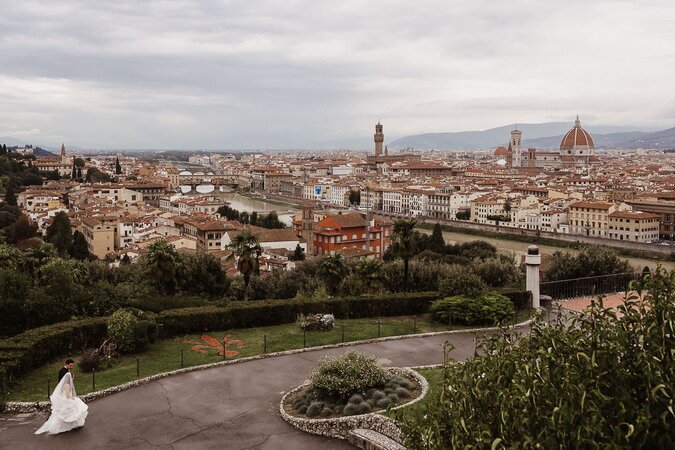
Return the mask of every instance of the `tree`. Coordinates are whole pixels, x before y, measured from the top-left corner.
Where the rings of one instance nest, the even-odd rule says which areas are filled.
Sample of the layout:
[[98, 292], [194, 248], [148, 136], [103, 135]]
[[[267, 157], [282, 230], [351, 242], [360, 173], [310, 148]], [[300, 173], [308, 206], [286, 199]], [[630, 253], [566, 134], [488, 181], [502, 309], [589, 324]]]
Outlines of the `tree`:
[[73, 165], [71, 173], [71, 179], [73, 179], [73, 180], [77, 178], [77, 169], [75, 165]]
[[303, 250], [299, 243], [297, 244], [292, 257], [293, 261], [302, 261], [305, 259], [305, 255]]
[[55, 215], [53, 220], [47, 229], [46, 237], [47, 241], [55, 246], [60, 257], [66, 257], [71, 248], [73, 242], [73, 238], [70, 220], [68, 216], [65, 212], [61, 211]]
[[9, 182], [6, 187], [5, 190], [4, 200], [6, 204], [13, 206], [17, 206], [17, 200], [15, 192], [15, 188], [13, 178], [10, 178]]
[[365, 287], [365, 291], [369, 292], [372, 286], [380, 281], [382, 277], [381, 269], [382, 263], [376, 259], [362, 258], [357, 264], [355, 268], [355, 272], [362, 281]]
[[258, 257], [261, 250], [257, 237], [249, 230], [244, 230], [234, 237], [228, 247], [233, 252], [232, 257], [237, 257], [237, 268], [244, 278], [245, 290], [249, 287], [251, 274], [256, 271]]
[[349, 203], [352, 205], [360, 205], [360, 191], [356, 190], [350, 190], [349, 197]]
[[256, 226], [258, 222], [258, 213], [255, 211], [253, 211], [250, 215], [249, 219], [249, 223], [254, 226]]
[[73, 235], [73, 244], [71, 252], [72, 257], [79, 260], [85, 260], [89, 259], [90, 255], [86, 239], [83, 233], [78, 230], [76, 230]]
[[112, 182], [112, 177], [107, 173], [102, 172], [102, 171], [95, 167], [90, 167], [87, 171], [86, 180], [87, 182], [96, 183]]
[[441, 225], [437, 222], [434, 226], [432, 234], [430, 239], [427, 245], [427, 249], [432, 251], [436, 253], [443, 254], [445, 247], [445, 242], [442, 233]]
[[546, 281], [551, 281], [625, 273], [634, 272], [629, 262], [620, 258], [614, 250], [604, 246], [590, 245], [581, 249], [577, 255], [565, 252], [557, 251], [552, 255], [548, 269], [545, 274]]
[[335, 295], [339, 287], [341, 281], [345, 278], [348, 273], [348, 269], [343, 258], [339, 253], [334, 255], [327, 255], [321, 258], [319, 269], [319, 273], [331, 295]]
[[122, 169], [119, 161], [119, 157], [117, 157], [116, 160], [115, 169], [115, 173], [118, 175], [122, 174]]
[[259, 225], [265, 228], [278, 229], [285, 228], [285, 224], [279, 220], [278, 216], [276, 211], [272, 211], [263, 217]]
[[401, 219], [395, 221], [393, 226], [391, 251], [394, 256], [403, 260], [404, 269], [403, 272], [403, 277], [404, 289], [408, 290], [409, 266], [409, 261], [414, 256], [416, 251], [414, 239], [414, 228], [416, 224], [416, 220], [405, 220]]
[[470, 211], [464, 210], [462, 211], [458, 211], [456, 214], [456, 218], [459, 220], [469, 220], [470, 218]]
[[37, 233], [38, 226], [30, 222], [27, 216], [23, 214], [21, 214], [13, 225], [11, 232], [13, 242], [17, 243], [21, 241], [35, 237]]
[[5, 155], [7, 153], [6, 144], [2, 144], [4, 145], [0, 146], [0, 155]]
[[183, 263], [184, 271], [181, 280], [181, 290], [197, 294], [205, 294], [212, 297], [216, 297], [224, 295], [228, 291], [229, 284], [228, 280], [223, 271], [219, 260], [211, 254], [205, 253], [198, 253], [185, 258]]
[[79, 157], [74, 159], [74, 166], [76, 166], [78, 168], [83, 168], [85, 165], [85, 160]]
[[179, 273], [181, 269], [182, 260], [174, 246], [164, 239], [159, 239], [148, 247], [149, 253], [144, 256], [144, 266], [147, 276], [154, 281], [155, 288], [161, 293], [171, 295], [175, 294], [179, 281]]

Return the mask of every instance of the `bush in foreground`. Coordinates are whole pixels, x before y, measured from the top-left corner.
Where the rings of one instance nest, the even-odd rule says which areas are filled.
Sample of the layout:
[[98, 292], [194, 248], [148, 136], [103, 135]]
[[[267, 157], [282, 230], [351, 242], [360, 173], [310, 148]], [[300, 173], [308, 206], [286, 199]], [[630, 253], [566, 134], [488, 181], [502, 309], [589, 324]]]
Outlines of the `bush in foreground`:
[[649, 292], [642, 301], [631, 296], [616, 310], [604, 308], [600, 300], [583, 313], [571, 319], [563, 317], [550, 324], [535, 323], [529, 336], [507, 333], [492, 337], [481, 344], [480, 355], [464, 364], [448, 366], [445, 370], [442, 395], [431, 402], [420, 417], [403, 417], [406, 445], [412, 449], [479, 448], [632, 448], [667, 449], [675, 447], [675, 415], [673, 408], [675, 369], [675, 271], [668, 273], [661, 270], [647, 280], [644, 287]]
[[456, 296], [444, 298], [433, 302], [430, 309], [433, 318], [438, 321], [445, 323], [449, 322], [470, 325], [484, 324], [491, 325], [495, 325], [510, 319], [515, 315], [515, 309], [513, 304], [507, 297], [494, 293], [489, 293], [476, 298], [461, 296]]
[[327, 396], [344, 397], [364, 392], [369, 389], [385, 385], [390, 377], [389, 373], [378, 364], [374, 357], [354, 351], [350, 351], [342, 355], [335, 357], [325, 357], [310, 374], [309, 379], [312, 387]]
[[116, 345], [120, 352], [126, 353], [143, 349], [148, 344], [154, 342], [157, 336], [157, 326], [155, 320], [150, 314], [134, 308], [125, 308], [117, 311], [111, 315], [107, 322], [108, 333], [111, 339]]

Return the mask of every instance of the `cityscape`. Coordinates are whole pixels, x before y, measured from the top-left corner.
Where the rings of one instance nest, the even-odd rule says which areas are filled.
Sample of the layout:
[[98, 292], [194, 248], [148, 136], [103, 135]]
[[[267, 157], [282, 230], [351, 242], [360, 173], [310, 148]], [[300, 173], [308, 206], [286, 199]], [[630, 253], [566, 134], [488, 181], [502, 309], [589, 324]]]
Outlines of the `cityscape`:
[[[40, 2], [8, 7], [0, 48], [7, 56], [0, 78], [0, 267], [0, 448], [452, 449], [457, 448], [674, 448], [675, 121], [669, 84], [673, 57], [663, 45], [674, 31], [652, 25], [675, 11], [662, 1], [645, 11], [630, 3], [599, 2], [591, 27], [568, 25], [575, 45], [563, 42], [555, 12], [546, 6], [446, 5], [411, 5], [322, 7], [304, 2], [287, 6], [195, 1], [102, 7], [67, 1], [61, 7]], [[616, 62], [624, 57], [607, 36], [612, 17], [634, 30], [634, 38], [616, 37], [623, 47], [644, 48], [654, 70], [637, 72]], [[589, 67], [585, 76], [566, 66], [545, 73], [535, 66], [550, 64], [552, 49]], [[370, 28], [367, 13], [382, 19], [389, 38]], [[518, 13], [528, 28], [514, 32], [504, 25]], [[505, 67], [522, 54], [533, 63], [530, 69]], [[496, 28], [470, 41], [468, 26]], [[32, 19], [38, 36], [13, 23]], [[31, 66], [7, 49], [12, 47], [35, 59]], [[540, 40], [536, 30], [548, 26], [549, 36]], [[454, 66], [434, 55], [457, 57]], [[88, 21], [100, 20], [100, 36]]]

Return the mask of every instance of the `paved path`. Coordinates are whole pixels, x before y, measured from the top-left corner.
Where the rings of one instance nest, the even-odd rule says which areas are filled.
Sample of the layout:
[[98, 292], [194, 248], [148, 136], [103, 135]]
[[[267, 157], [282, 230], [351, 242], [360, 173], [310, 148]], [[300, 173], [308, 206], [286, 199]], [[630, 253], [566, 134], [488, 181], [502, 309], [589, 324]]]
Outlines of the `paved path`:
[[278, 409], [279, 401], [285, 392], [302, 383], [315, 363], [326, 354], [341, 354], [352, 348], [376, 355], [383, 365], [400, 366], [413, 366], [441, 363], [443, 358], [443, 343], [450, 340], [456, 348], [449, 355], [456, 360], [468, 359], [474, 352], [474, 333], [457, 334], [410, 338], [269, 358], [173, 376], [149, 383], [91, 402], [87, 422], [83, 429], [55, 436], [34, 436], [33, 432], [42, 424], [46, 416], [41, 414], [0, 418], [0, 448], [20, 449], [37, 448], [64, 449], [80, 448], [84, 449], [167, 448], [183, 449], [200, 448], [254, 449], [315, 449], [320, 448], [341, 449], [352, 448], [346, 442], [311, 435], [294, 429], [281, 418]]

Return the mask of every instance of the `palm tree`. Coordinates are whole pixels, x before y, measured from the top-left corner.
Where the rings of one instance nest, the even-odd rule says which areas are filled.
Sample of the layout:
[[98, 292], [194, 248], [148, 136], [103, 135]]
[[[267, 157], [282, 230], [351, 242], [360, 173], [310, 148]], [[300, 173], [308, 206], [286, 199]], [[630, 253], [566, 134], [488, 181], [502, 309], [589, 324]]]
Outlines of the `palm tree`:
[[407, 292], [408, 287], [409, 269], [409, 260], [415, 255], [415, 249], [414, 228], [416, 224], [416, 220], [407, 220], [401, 219], [395, 221], [393, 226], [391, 251], [394, 256], [403, 259], [404, 267], [404, 288]]
[[262, 251], [257, 238], [250, 230], [244, 230], [234, 237], [228, 247], [233, 253], [232, 257], [237, 257], [237, 268], [244, 278], [245, 288], [249, 285], [251, 274], [259, 271], [258, 261]]
[[340, 282], [348, 275], [348, 269], [343, 258], [339, 253], [334, 255], [326, 255], [321, 259], [319, 267], [319, 273], [323, 279], [329, 292], [333, 295], [337, 292]]
[[371, 287], [373, 283], [377, 283], [381, 278], [381, 262], [375, 259], [362, 258], [357, 264], [355, 270], [358, 275], [364, 282], [366, 288], [366, 292], [370, 292]]

